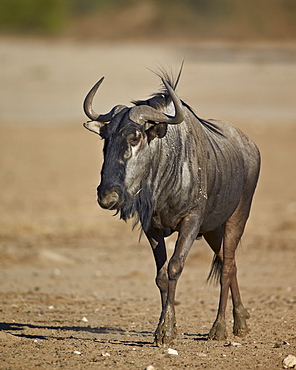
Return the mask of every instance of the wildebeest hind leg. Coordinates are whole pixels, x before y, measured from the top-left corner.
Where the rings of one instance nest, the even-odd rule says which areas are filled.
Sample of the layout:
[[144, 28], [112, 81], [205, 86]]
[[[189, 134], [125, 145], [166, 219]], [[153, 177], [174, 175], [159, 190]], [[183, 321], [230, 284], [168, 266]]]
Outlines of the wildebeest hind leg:
[[234, 323], [233, 331], [235, 335], [243, 336], [249, 332], [246, 322], [246, 320], [249, 316], [242, 303], [237, 280], [237, 270], [235, 260], [235, 251], [242, 235], [249, 213], [251, 199], [248, 201], [241, 199], [240, 203], [235, 211], [225, 224], [223, 243], [223, 262], [220, 283], [221, 288], [220, 293], [219, 307], [216, 319], [209, 333], [209, 339], [222, 340], [227, 338], [227, 333], [226, 328], [225, 317], [229, 288], [231, 289], [233, 305]]
[[234, 272], [230, 287], [231, 291], [233, 306], [233, 319], [234, 317], [233, 331], [234, 335], [241, 337], [243, 337], [250, 332], [250, 329], [248, 328], [246, 320], [249, 319], [250, 316], [248, 312], [244, 307], [241, 300], [236, 273], [236, 265], [235, 268], [235, 272]]

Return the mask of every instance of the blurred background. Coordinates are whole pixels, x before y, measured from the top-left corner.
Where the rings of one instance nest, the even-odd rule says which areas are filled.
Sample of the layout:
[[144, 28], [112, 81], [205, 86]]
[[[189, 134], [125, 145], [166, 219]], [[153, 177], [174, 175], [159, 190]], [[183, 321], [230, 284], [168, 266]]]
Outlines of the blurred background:
[[296, 32], [296, 5], [294, 0], [266, 0], [241, 2], [234, 0], [185, 0], [181, 2], [176, 0], [49, 0], [42, 2], [35, 0], [14, 0], [8, 1], [0, 0], [0, 28], [3, 33], [19, 35], [60, 36], [101, 40], [127, 39], [161, 39], [172, 38], [198, 41], [211, 40], [290, 40], [295, 38]]
[[252, 0], [248, 1], [224, 0], [158, 0], [51, 0], [44, 1], [34, 0], [0, 0], [0, 27], [2, 33], [19, 35], [64, 36], [101, 40], [109, 40], [130, 38], [135, 39], [158, 39], [173, 38], [199, 41], [210, 40], [290, 40], [296, 37], [296, 5], [294, 0]]

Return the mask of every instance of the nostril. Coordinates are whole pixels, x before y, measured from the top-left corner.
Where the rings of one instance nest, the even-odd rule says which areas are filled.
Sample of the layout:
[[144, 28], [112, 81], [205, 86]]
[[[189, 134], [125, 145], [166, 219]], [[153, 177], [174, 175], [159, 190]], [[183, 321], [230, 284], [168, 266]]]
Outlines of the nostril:
[[110, 193], [105, 197], [108, 199], [109, 203], [114, 203], [118, 201], [119, 200], [119, 196], [117, 192], [114, 191]]
[[99, 191], [99, 188], [98, 191], [98, 202], [101, 207], [105, 209], [115, 209], [119, 201], [119, 194], [114, 190], [109, 190]]

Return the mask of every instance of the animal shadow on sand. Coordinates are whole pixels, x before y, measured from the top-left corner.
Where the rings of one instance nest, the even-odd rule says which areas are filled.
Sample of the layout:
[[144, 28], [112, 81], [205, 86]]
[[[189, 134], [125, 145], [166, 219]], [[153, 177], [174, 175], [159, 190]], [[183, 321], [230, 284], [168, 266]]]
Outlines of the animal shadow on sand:
[[[118, 328], [102, 326], [102, 327], [95, 328], [88, 326], [63, 326], [41, 325], [21, 323], [17, 323], [0, 323], [0, 330], [16, 337], [23, 338], [41, 340], [48, 340], [52, 339], [61, 340], [71, 339], [76, 340], [82, 340], [95, 341], [103, 343], [106, 342], [114, 344], [122, 344], [128, 346], [137, 346], [141, 347], [145, 345], [154, 345], [153, 340], [153, 333], [146, 331], [141, 331], [139, 332], [134, 330], [128, 331]], [[183, 336], [184, 340], [208, 341], [208, 334], [194, 334], [184, 333]], [[72, 334], [68, 336], [62, 334], [67, 332], [86, 333], [97, 334], [97, 337], [76, 337]], [[44, 334], [44, 330], [51, 330], [50, 334]], [[35, 330], [43, 331], [40, 333], [31, 333]], [[59, 331], [59, 334], [54, 335], [53, 330]], [[136, 337], [142, 337], [143, 340], [137, 340]], [[130, 340], [124, 340], [123, 337], [125, 338], [130, 338]], [[147, 340], [143, 339], [147, 338]]]
[[[134, 330], [132, 331], [127, 331], [120, 328], [107, 327], [105, 326], [95, 328], [88, 326], [63, 326], [43, 325], [20, 323], [12, 323], [0, 323], [0, 330], [16, 337], [29, 339], [46, 340], [53, 339], [60, 340], [71, 339], [82, 340], [97, 341], [102, 343], [106, 342], [114, 344], [121, 344], [129, 346], [137, 346], [152, 345], [152, 332], [144, 331], [138, 332]], [[86, 338], [72, 335], [75, 333], [89, 333], [98, 335], [97, 337], [91, 336]], [[134, 337], [151, 338], [151, 341], [138, 340]], [[74, 332], [70, 336], [60, 334], [67, 332]], [[121, 340], [122, 336], [130, 338], [130, 340]], [[41, 333], [32, 333], [36, 330], [43, 331]], [[53, 334], [53, 330], [58, 331], [58, 335]], [[51, 332], [44, 334], [44, 330], [48, 330]]]

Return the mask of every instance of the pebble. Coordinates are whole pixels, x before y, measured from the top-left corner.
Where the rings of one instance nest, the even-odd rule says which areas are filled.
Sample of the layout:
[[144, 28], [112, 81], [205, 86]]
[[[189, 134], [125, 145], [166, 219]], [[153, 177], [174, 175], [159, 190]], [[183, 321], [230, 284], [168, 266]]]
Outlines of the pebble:
[[81, 321], [86, 322], [88, 322], [88, 319], [85, 317], [83, 317]]
[[288, 355], [283, 361], [283, 367], [286, 369], [290, 368], [294, 368], [296, 365], [296, 357], [292, 355]]
[[73, 351], [74, 354], [81, 355], [81, 352], [77, 351]]
[[165, 351], [170, 355], [178, 355], [178, 354], [177, 350], [171, 349], [173, 348], [169, 348]]
[[111, 356], [110, 353], [106, 352], [102, 352], [101, 356], [106, 357], [110, 357]]
[[147, 370], [156, 370], [156, 369], [153, 365], [149, 365], [144, 369]]
[[236, 342], [232, 341], [234, 342], [230, 342], [224, 346], [227, 347], [231, 347], [229, 346], [238, 347], [242, 345], [242, 344], [238, 342]]

